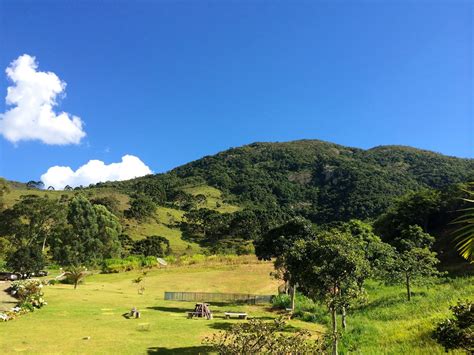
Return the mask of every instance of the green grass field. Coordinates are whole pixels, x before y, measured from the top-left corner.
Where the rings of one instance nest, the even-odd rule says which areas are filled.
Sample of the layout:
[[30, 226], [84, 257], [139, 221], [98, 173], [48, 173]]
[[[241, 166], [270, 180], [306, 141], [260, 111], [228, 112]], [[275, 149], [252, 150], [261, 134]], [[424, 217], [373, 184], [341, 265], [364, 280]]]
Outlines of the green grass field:
[[[240, 320], [223, 320], [223, 312], [228, 310], [245, 311], [251, 316], [267, 319], [278, 317], [278, 312], [265, 305], [210, 305], [216, 317], [212, 320], [187, 319], [185, 313], [193, 308], [194, 304], [189, 302], [163, 301], [164, 291], [230, 292], [260, 294], [274, 294], [279, 282], [269, 276], [273, 264], [259, 262], [246, 256], [239, 264], [200, 264], [151, 270], [145, 279], [145, 295], [138, 295], [136, 284], [131, 282], [139, 273], [133, 272], [114, 274], [93, 274], [76, 291], [69, 285], [55, 285], [44, 288], [48, 306], [7, 323], [0, 323], [0, 348], [2, 353], [109, 353], [127, 354], [164, 353], [205, 353], [209, 350], [201, 345], [203, 337], [224, 329]], [[415, 287], [413, 301], [406, 301], [403, 287], [382, 286], [374, 282], [368, 282], [368, 305], [349, 311], [348, 328], [341, 349], [343, 353], [372, 354], [441, 354], [445, 351], [429, 337], [435, 322], [449, 315], [448, 307], [459, 299], [470, 297], [474, 294], [474, 277], [456, 278], [430, 287]], [[308, 328], [316, 338], [326, 327], [327, 318], [324, 306], [317, 306], [315, 322], [305, 322], [301, 320], [292, 320], [291, 325], [298, 328]], [[142, 319], [126, 319], [121, 315], [135, 306], [142, 312]]]
[[[141, 354], [155, 352], [159, 350], [165, 353], [196, 353], [203, 350], [201, 343], [203, 337], [225, 328], [240, 320], [225, 320], [222, 313], [228, 310], [246, 311], [251, 316], [269, 318], [278, 316], [262, 305], [257, 306], [213, 305], [211, 308], [215, 315], [214, 320], [187, 319], [185, 312], [193, 309], [195, 303], [163, 301], [164, 290], [176, 291], [239, 292], [257, 294], [270, 294], [275, 292], [277, 282], [270, 278], [271, 264], [254, 262], [249, 264], [231, 265], [205, 265], [171, 268], [151, 271], [145, 280], [145, 295], [138, 295], [137, 286], [130, 281], [138, 275], [134, 272], [107, 275], [99, 274], [91, 276], [76, 291], [69, 285], [54, 285], [45, 288], [45, 296], [49, 304], [41, 309], [6, 323], [0, 323], [0, 352], [5, 353], [23, 352], [28, 353], [118, 353], [123, 354], [134, 353]], [[130, 310], [135, 305], [142, 313], [141, 319], [126, 319], [121, 315]], [[322, 329], [321, 325], [292, 321], [295, 327], [308, 326], [316, 332]]]

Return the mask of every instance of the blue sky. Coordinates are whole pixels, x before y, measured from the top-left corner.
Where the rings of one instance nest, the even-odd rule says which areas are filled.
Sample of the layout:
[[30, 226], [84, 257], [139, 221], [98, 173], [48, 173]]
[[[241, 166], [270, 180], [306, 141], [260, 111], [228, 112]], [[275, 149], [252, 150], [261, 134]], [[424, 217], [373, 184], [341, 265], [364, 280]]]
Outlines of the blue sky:
[[408, 145], [462, 157], [474, 157], [473, 88], [473, 6], [471, 1], [262, 1], [45, 1], [0, 0], [0, 113], [9, 110], [4, 99], [11, 82], [3, 71], [22, 54], [34, 56], [39, 65], [38, 71], [53, 72], [67, 84], [66, 93], [54, 110], [81, 117], [86, 135], [78, 144], [52, 145], [36, 140], [12, 142], [0, 136], [0, 176], [21, 181], [37, 179], [52, 166], [68, 166], [75, 170], [91, 159], [99, 159], [107, 164], [120, 161], [122, 156], [130, 154], [139, 158], [155, 172], [162, 172], [189, 161], [229, 148], [257, 141], [282, 141], [313, 138], [364, 148], [388, 144]]

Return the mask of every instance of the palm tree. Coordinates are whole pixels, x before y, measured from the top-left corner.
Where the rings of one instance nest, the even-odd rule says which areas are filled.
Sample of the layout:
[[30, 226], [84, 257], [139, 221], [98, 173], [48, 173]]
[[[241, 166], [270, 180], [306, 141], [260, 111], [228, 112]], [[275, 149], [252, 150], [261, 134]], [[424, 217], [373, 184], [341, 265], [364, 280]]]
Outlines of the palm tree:
[[85, 267], [73, 266], [72, 266], [65, 271], [64, 276], [71, 281], [74, 285], [74, 289], [76, 289], [78, 285], [89, 273]]
[[[472, 263], [474, 263], [474, 207], [469, 207], [462, 210], [463, 214], [452, 222], [456, 224], [461, 224], [462, 226], [455, 231], [455, 240], [457, 241], [456, 246], [462, 257], [463, 257]], [[470, 190], [464, 190], [468, 195], [469, 198], [464, 198], [463, 200], [469, 203], [474, 203], [474, 191]], [[471, 183], [470, 186], [474, 186], [474, 183]]]

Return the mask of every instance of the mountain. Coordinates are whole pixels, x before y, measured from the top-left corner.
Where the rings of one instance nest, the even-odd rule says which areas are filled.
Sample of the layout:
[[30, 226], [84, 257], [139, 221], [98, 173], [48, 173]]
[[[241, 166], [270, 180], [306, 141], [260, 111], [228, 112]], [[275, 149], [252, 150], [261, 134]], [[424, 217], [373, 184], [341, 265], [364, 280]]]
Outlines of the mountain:
[[374, 218], [384, 211], [394, 199], [410, 191], [426, 188], [441, 188], [449, 185], [474, 179], [474, 160], [451, 157], [429, 151], [403, 146], [381, 146], [366, 150], [339, 145], [317, 140], [300, 140], [291, 142], [255, 143], [227, 150], [212, 156], [207, 156], [174, 169], [167, 173], [148, 176], [124, 182], [103, 183], [96, 186], [112, 186], [130, 193], [139, 192], [147, 194], [161, 204], [172, 204], [183, 200], [183, 191], [192, 186], [207, 185], [221, 190], [226, 202], [246, 208], [261, 209], [278, 208], [307, 217], [314, 222], [322, 223], [353, 218], [367, 219]]

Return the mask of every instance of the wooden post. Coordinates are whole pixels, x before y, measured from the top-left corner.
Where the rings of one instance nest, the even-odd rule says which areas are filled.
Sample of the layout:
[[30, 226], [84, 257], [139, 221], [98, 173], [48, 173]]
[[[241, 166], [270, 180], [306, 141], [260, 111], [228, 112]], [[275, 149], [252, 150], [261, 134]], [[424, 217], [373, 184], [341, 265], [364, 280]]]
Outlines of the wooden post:
[[411, 300], [411, 296], [410, 283], [410, 278], [407, 272], [406, 274], [406, 285], [408, 300], [409, 301]]
[[332, 327], [333, 338], [332, 355], [338, 355], [338, 348], [337, 329], [337, 323], [336, 308], [334, 304], [332, 304], [331, 307]]
[[296, 283], [295, 283], [292, 288], [291, 301], [291, 311], [293, 314], [295, 310], [295, 306], [296, 290], [297, 286]]

